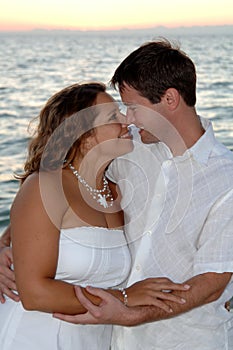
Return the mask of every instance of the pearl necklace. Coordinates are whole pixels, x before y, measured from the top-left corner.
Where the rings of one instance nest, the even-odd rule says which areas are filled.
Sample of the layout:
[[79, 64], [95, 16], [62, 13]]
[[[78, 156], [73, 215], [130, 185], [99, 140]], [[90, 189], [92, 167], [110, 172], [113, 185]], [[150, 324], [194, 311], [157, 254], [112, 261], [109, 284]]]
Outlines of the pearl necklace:
[[[96, 200], [99, 204], [105, 208], [111, 207], [113, 204], [113, 197], [111, 191], [109, 187], [107, 178], [103, 175], [103, 188], [99, 190], [99, 189], [92, 188], [86, 181], [85, 179], [81, 177], [81, 176], [71, 163], [68, 165], [71, 170], [78, 180], [86, 189], [94, 200]], [[109, 200], [111, 201], [107, 201], [107, 198], [111, 199]]]

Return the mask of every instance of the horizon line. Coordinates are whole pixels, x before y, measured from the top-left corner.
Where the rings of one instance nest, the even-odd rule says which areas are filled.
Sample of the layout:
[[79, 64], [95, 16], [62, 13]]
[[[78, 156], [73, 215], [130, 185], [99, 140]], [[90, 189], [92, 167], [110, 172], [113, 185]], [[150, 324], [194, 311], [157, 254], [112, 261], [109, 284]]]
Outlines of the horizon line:
[[0, 29], [1, 34], [2, 33], [8, 33], [13, 32], [11, 33], [20, 32], [32, 32], [43, 31], [48, 32], [55, 31], [82, 32], [102, 32], [111, 31], [115, 32], [120, 31], [135, 31], [140, 30], [161, 29], [172, 30], [181, 29], [204, 28], [221, 28], [232, 27], [233, 25], [233, 24], [203, 24], [197, 25], [199, 24], [195, 24], [193, 25], [181, 25], [169, 26], [165, 25], [149, 26], [142, 26], [144, 27], [137, 26], [125, 27], [109, 28], [111, 27], [105, 28], [77, 28], [55, 27], [40, 27], [24, 28], [20, 29], [14, 28]]

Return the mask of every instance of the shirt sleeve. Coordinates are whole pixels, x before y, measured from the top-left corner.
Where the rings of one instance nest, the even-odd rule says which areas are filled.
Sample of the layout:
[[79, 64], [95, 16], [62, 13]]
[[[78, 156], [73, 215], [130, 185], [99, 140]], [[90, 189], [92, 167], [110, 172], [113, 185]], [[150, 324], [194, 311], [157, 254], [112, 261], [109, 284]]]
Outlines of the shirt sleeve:
[[231, 190], [216, 202], [210, 211], [198, 241], [198, 249], [194, 261], [194, 275], [203, 273], [212, 272], [220, 273], [227, 272], [233, 272], [233, 190]]

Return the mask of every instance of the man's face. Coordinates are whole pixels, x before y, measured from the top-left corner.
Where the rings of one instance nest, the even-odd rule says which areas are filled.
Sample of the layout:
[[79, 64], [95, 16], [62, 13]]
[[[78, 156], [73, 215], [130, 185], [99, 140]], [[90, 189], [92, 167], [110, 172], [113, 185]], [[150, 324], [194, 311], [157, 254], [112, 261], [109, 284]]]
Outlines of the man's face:
[[134, 124], [140, 129], [140, 133], [142, 142], [147, 143], [154, 143], [159, 141], [159, 138], [157, 134], [156, 125], [157, 120], [156, 116], [157, 112], [161, 111], [160, 103], [156, 104], [152, 104], [148, 99], [140, 95], [138, 91], [126, 84], [124, 84], [124, 90], [120, 93], [122, 101], [127, 107], [126, 120], [127, 124]]

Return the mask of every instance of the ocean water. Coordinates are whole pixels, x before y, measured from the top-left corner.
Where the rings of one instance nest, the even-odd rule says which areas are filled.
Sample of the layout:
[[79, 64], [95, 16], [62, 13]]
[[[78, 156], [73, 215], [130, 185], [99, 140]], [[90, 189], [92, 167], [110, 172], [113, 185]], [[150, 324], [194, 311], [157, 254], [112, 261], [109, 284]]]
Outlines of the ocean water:
[[[107, 32], [103, 33], [70, 32], [66, 33], [54, 32], [10, 33], [0, 33], [0, 153], [0, 235], [9, 222], [9, 210], [13, 199], [18, 188], [18, 182], [14, 178], [14, 173], [21, 171], [25, 158], [27, 145], [30, 135], [28, 128], [29, 121], [38, 115], [39, 111], [49, 97], [55, 92], [68, 85], [78, 82], [94, 80], [108, 83], [116, 67], [126, 55], [141, 44], [159, 36], [151, 30], [146, 32]], [[217, 138], [233, 151], [233, 122], [233, 35], [213, 34], [200, 35], [189, 33], [189, 35], [166, 35], [171, 41], [179, 42], [182, 48], [193, 60], [196, 65], [198, 78], [197, 89], [197, 110], [199, 114], [212, 120]], [[119, 95], [114, 91], [110, 91], [117, 100]]]

